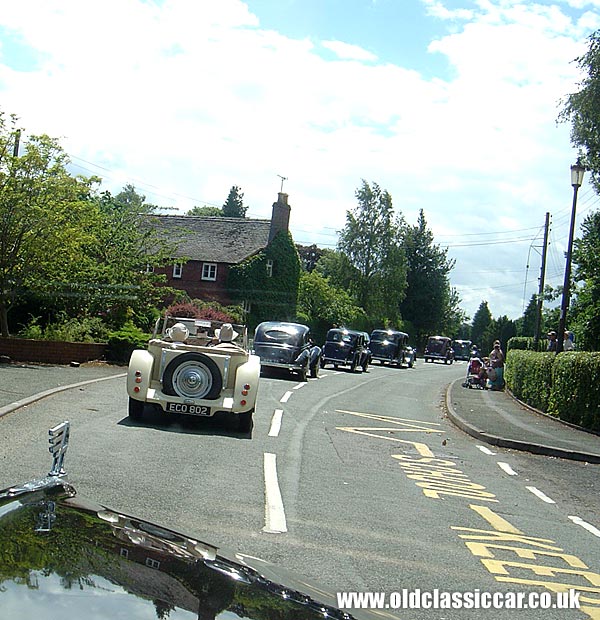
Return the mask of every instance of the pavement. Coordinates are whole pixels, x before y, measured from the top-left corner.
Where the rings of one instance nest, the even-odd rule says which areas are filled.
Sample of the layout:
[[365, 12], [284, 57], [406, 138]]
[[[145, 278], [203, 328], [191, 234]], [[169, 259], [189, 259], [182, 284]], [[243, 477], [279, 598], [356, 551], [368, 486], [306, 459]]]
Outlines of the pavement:
[[497, 391], [462, 388], [464, 377], [454, 381], [447, 389], [446, 398], [447, 414], [451, 421], [465, 432], [481, 441], [491, 445], [545, 455], [593, 463], [600, 463], [600, 435], [585, 431], [565, 423], [525, 405], [517, 400], [507, 391]]
[[[514, 399], [509, 392], [462, 388], [463, 376], [450, 384], [446, 393], [447, 414], [451, 421], [465, 432], [483, 442], [496, 446], [556, 457], [595, 463], [600, 463], [600, 435], [581, 430], [535, 410]], [[47, 365], [28, 363], [0, 364], [0, 417], [8, 413], [61, 391], [126, 375], [126, 367], [94, 362], [76, 367]]]
[[31, 363], [20, 363], [0, 364], [0, 417], [17, 409], [63, 390], [76, 388], [80, 386], [121, 376], [126, 376], [126, 367], [96, 362], [83, 364], [78, 367], [46, 365]]

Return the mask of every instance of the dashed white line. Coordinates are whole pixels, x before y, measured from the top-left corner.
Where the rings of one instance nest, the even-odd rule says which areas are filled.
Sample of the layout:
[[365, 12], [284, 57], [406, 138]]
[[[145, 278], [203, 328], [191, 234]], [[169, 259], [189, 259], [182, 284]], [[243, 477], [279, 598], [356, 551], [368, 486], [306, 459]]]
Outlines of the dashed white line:
[[535, 487], [531, 486], [527, 486], [526, 488], [540, 499], [545, 502], [550, 504], [554, 504], [557, 503], [541, 491]]
[[276, 455], [271, 453], [264, 453], [265, 502], [265, 525], [262, 530], [267, 533], [280, 533], [287, 532], [287, 527], [285, 513], [281, 494], [278, 482], [276, 464]]
[[292, 389], [297, 390], [305, 386], [306, 384], [307, 383], [303, 382], [298, 384]]
[[486, 447], [485, 446], [477, 445], [477, 447], [479, 450], [485, 454], [490, 455], [494, 455], [497, 454]]
[[508, 463], [502, 462], [497, 462], [498, 466], [506, 473], [509, 475], [514, 476], [518, 475], [511, 467]]
[[268, 435], [272, 437], [277, 437], [280, 431], [281, 427], [282, 420], [283, 410], [279, 409], [276, 409], [273, 415], [270, 428]]
[[576, 524], [579, 525], [596, 536], [600, 538], [600, 530], [594, 526], [588, 523], [579, 517], [575, 516], [569, 516], [568, 518]]
[[280, 400], [281, 403], [286, 403], [292, 395], [293, 394], [291, 391], [287, 391]]

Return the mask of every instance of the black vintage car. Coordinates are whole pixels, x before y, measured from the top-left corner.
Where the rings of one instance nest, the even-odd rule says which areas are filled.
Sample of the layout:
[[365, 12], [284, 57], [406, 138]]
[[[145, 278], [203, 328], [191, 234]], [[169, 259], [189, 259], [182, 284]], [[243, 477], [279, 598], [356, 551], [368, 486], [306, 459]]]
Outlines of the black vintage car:
[[0, 490], [0, 617], [23, 620], [46, 618], [66, 620], [121, 618], [182, 620], [188, 618], [207, 620], [230, 618], [297, 620], [375, 618], [368, 610], [353, 616], [337, 608], [334, 596], [267, 562], [239, 553], [227, 553], [196, 538], [112, 509], [79, 496], [64, 474], [63, 465], [70, 424], [65, 422], [50, 430], [50, 441], [54, 459], [51, 471], [46, 477]]
[[415, 357], [415, 353], [412, 347], [408, 346], [408, 334], [400, 331], [381, 329], [376, 329], [371, 334], [371, 338], [370, 347], [372, 359], [379, 361], [381, 365], [385, 363], [396, 364], [399, 368], [404, 364], [410, 368], [414, 367]]
[[253, 349], [255, 354], [260, 357], [261, 368], [282, 368], [299, 375], [302, 381], [306, 381], [309, 373], [312, 378], [317, 377], [320, 365], [321, 349], [315, 345], [311, 337], [309, 327], [299, 323], [270, 321], [260, 323], [255, 330]]
[[442, 336], [430, 336], [423, 355], [425, 362], [433, 362], [437, 360], [444, 361], [445, 364], [452, 364], [454, 359], [454, 352], [452, 348], [452, 342], [450, 338]]
[[326, 336], [326, 341], [322, 351], [321, 362], [321, 367], [325, 367], [327, 363], [333, 364], [336, 369], [340, 366], [349, 366], [352, 373], [360, 366], [365, 373], [368, 368], [371, 352], [366, 345], [366, 332], [345, 329], [335, 328], [329, 330]]
[[452, 343], [452, 348], [454, 352], [454, 359], [459, 360], [469, 361], [473, 345], [471, 340], [456, 339]]

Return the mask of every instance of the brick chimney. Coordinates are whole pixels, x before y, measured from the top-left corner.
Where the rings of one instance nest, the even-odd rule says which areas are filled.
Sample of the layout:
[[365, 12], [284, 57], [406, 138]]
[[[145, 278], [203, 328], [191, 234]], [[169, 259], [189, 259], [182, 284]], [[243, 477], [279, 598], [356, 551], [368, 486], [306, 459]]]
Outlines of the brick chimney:
[[289, 227], [290, 207], [288, 203], [288, 194], [286, 193], [279, 192], [277, 202], [273, 203], [272, 210], [272, 215], [269, 236], [269, 244], [277, 234], [281, 231], [287, 231]]

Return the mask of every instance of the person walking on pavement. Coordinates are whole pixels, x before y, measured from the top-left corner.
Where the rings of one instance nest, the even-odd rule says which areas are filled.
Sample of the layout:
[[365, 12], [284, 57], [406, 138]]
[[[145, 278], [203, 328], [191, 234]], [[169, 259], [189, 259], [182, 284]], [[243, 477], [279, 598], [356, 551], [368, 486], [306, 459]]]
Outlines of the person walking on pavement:
[[556, 352], [557, 348], [557, 335], [555, 331], [550, 331], [548, 334], [548, 342], [547, 351], [552, 352]]
[[492, 381], [490, 378], [491, 385], [491, 389], [495, 391], [503, 391], [504, 385], [503, 373], [505, 358], [504, 354], [501, 348], [501, 344], [499, 340], [494, 341], [494, 347], [490, 353], [489, 356], [491, 368], [495, 370], [495, 377]]

